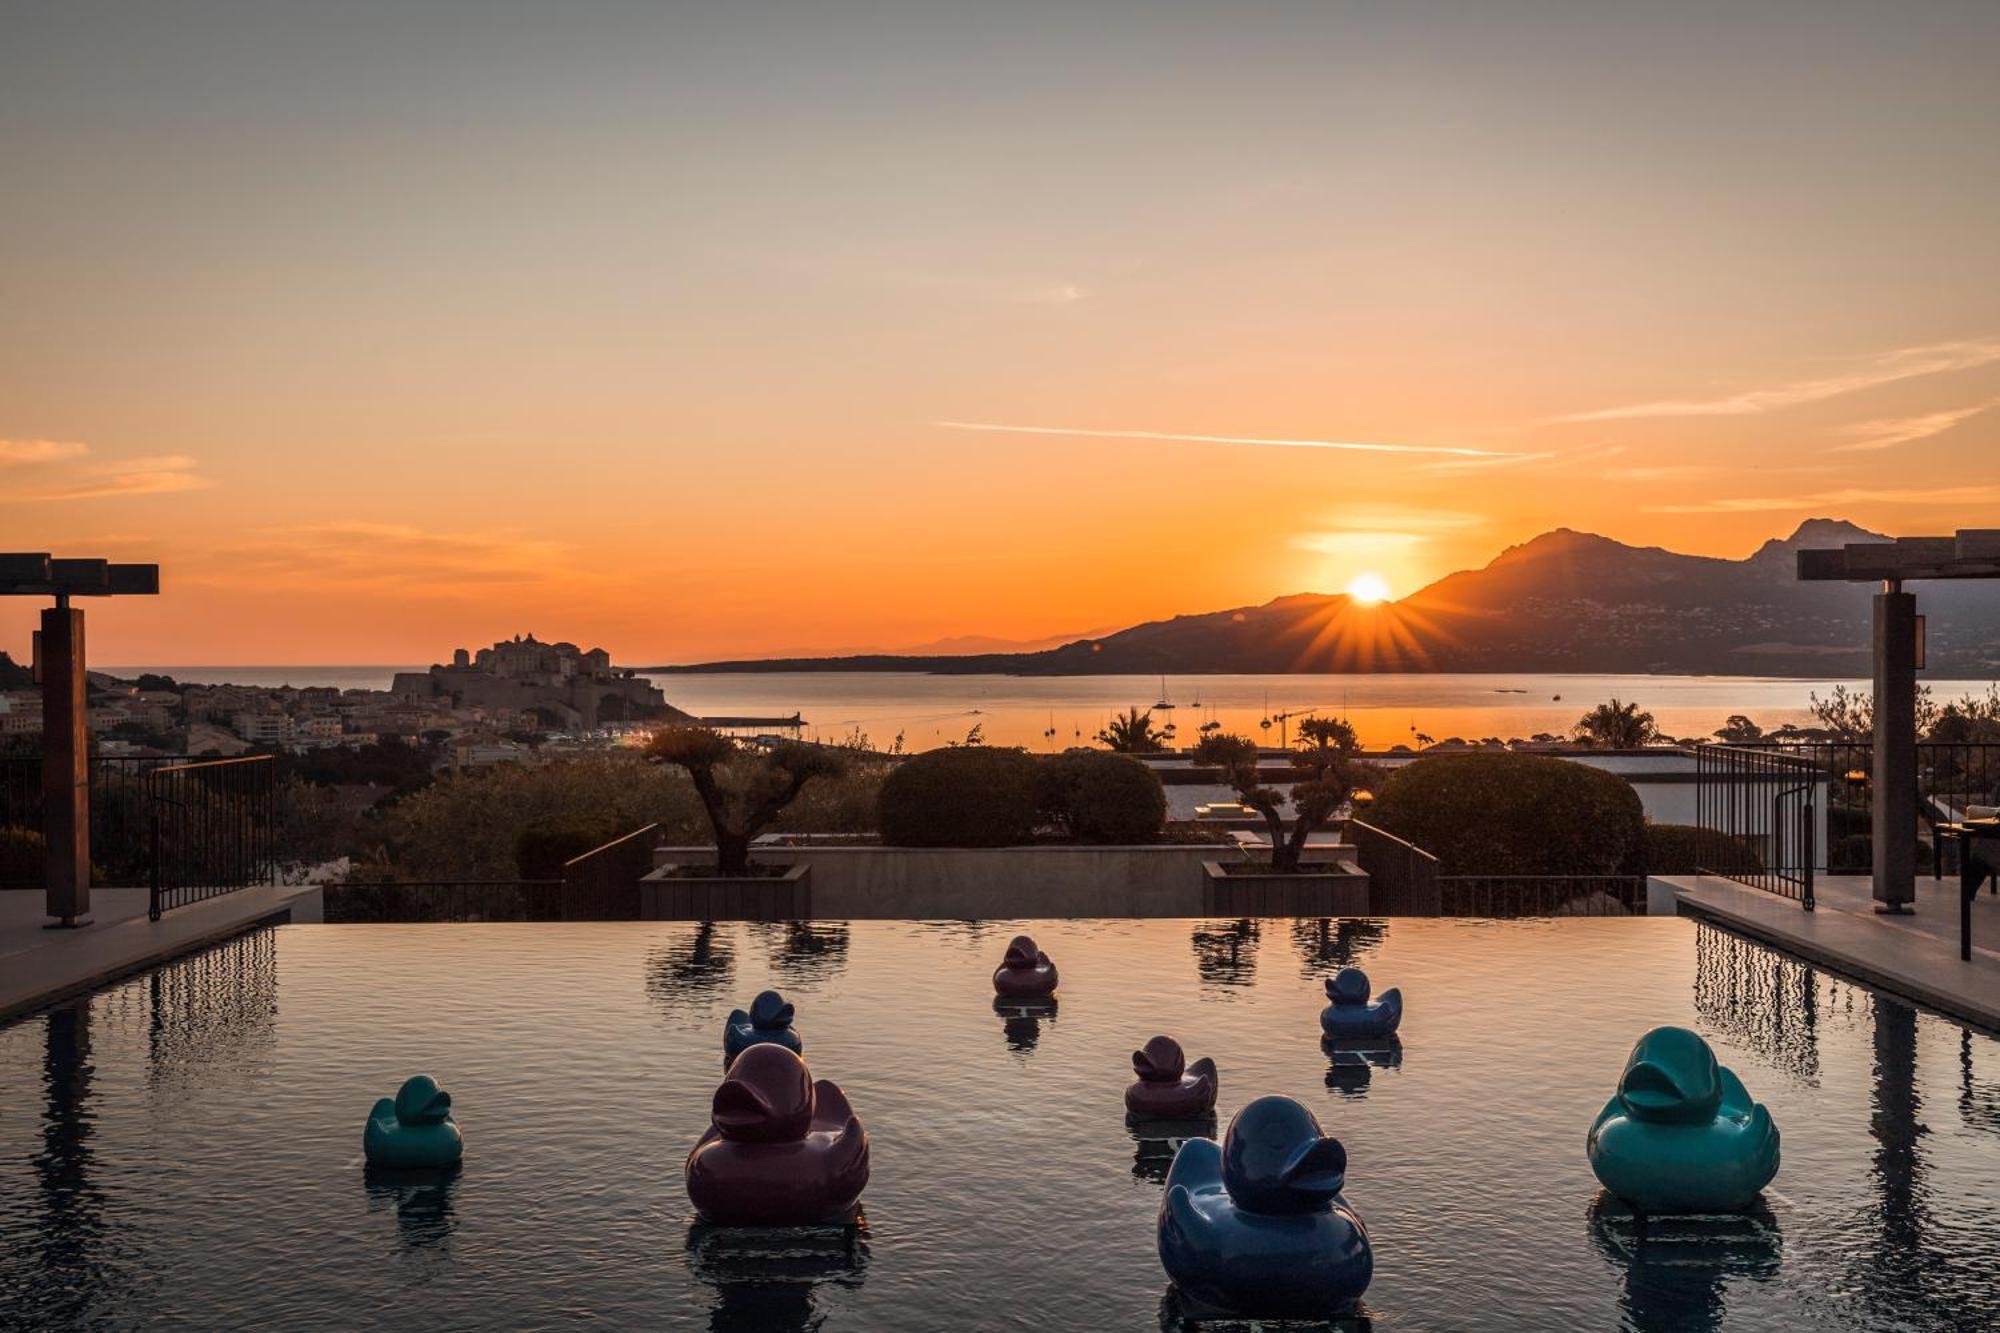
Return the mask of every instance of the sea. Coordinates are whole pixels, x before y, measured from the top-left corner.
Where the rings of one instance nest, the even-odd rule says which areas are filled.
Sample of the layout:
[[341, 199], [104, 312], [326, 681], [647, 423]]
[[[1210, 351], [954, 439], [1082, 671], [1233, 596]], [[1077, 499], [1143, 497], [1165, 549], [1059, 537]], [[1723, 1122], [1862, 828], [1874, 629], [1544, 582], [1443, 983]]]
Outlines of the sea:
[[[1637, 703], [1672, 737], [1705, 737], [1733, 714], [1744, 714], [1766, 728], [1809, 721], [1812, 696], [1828, 696], [1837, 684], [1867, 692], [1866, 679], [1584, 674], [1332, 674], [1036, 677], [905, 673], [676, 673], [651, 676], [672, 704], [698, 716], [801, 716], [805, 737], [829, 742], [859, 737], [875, 747], [920, 750], [969, 739], [1046, 751], [1087, 743], [1116, 714], [1129, 708], [1152, 709], [1155, 725], [1172, 725], [1177, 746], [1195, 743], [1205, 723], [1280, 744], [1308, 714], [1348, 718], [1371, 749], [1418, 743], [1418, 738], [1511, 739], [1566, 732], [1588, 708], [1611, 699]], [[108, 666], [99, 669], [124, 677], [158, 671], [184, 682], [387, 689], [394, 672], [423, 667], [392, 666]], [[1985, 680], [1928, 681], [1939, 702], [1987, 690]]]

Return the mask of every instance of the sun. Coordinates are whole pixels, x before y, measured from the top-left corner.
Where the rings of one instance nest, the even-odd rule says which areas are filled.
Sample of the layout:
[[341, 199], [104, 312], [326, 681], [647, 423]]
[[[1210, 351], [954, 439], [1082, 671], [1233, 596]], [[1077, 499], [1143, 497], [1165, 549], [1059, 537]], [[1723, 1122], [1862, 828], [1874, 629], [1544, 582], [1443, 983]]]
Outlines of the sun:
[[1391, 592], [1387, 582], [1379, 573], [1365, 572], [1353, 578], [1346, 587], [1346, 593], [1353, 602], [1363, 605], [1372, 605], [1391, 600]]

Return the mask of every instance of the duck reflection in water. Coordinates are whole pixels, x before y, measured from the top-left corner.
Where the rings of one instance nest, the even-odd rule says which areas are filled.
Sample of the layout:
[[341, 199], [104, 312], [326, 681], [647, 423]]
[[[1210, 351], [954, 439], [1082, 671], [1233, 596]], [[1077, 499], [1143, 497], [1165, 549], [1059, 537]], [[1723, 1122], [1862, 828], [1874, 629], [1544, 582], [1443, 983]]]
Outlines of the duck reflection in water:
[[1384, 1038], [1322, 1038], [1321, 1047], [1330, 1064], [1324, 1079], [1327, 1087], [1346, 1096], [1358, 1098], [1366, 1095], [1376, 1069], [1395, 1070], [1402, 1065], [1403, 1049], [1399, 1038], [1393, 1035]]
[[456, 1229], [454, 1198], [460, 1170], [455, 1167], [443, 1170], [390, 1170], [370, 1167], [364, 1169], [364, 1189], [370, 1211], [394, 1206], [399, 1240], [405, 1250], [414, 1253], [441, 1249]]
[[823, 1326], [827, 1312], [820, 1307], [819, 1292], [826, 1287], [860, 1287], [868, 1258], [865, 1218], [852, 1225], [742, 1228], [695, 1223], [687, 1238], [690, 1271], [714, 1292], [709, 1321], [710, 1333], [808, 1333]]
[[845, 969], [850, 943], [850, 928], [846, 923], [799, 920], [776, 923], [761, 923], [749, 926], [749, 930], [761, 937], [773, 974], [783, 986], [799, 988], [832, 980]]
[[1623, 1279], [1623, 1326], [1637, 1333], [1712, 1333], [1726, 1327], [1726, 1291], [1733, 1281], [1768, 1281], [1778, 1275], [1782, 1260], [1782, 1234], [1776, 1217], [1764, 1201], [1742, 1214], [1642, 1217], [1607, 1192], [1601, 1192], [1589, 1211], [1593, 1244]]
[[1003, 1031], [1009, 1050], [1024, 1054], [1033, 1052], [1041, 1037], [1041, 1023], [1046, 1020], [1053, 1024], [1058, 1012], [1059, 1000], [1052, 996], [1043, 999], [1027, 1000], [996, 997], [993, 1003], [994, 1012], [1002, 1018]]
[[1217, 1138], [1218, 1118], [1212, 1110], [1204, 1116], [1185, 1120], [1152, 1119], [1127, 1122], [1128, 1132], [1135, 1144], [1132, 1174], [1135, 1178], [1159, 1184], [1164, 1182], [1182, 1143], [1192, 1138]]
[[713, 1003], [732, 989], [735, 950], [733, 933], [707, 920], [653, 952], [647, 961], [646, 984], [649, 995], [668, 1010], [690, 1009]]
[[1286, 1333], [1372, 1333], [1374, 1327], [1370, 1313], [1362, 1306], [1318, 1320], [1261, 1321], [1220, 1314], [1190, 1302], [1170, 1283], [1161, 1301], [1159, 1318], [1161, 1333], [1274, 1333], [1281, 1329]]

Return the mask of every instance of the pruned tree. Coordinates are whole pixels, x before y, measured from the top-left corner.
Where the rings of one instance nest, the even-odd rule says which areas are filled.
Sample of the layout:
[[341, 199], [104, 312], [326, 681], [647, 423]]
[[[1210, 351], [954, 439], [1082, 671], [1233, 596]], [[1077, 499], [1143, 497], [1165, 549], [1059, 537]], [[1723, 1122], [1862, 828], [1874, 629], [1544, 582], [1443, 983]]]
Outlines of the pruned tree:
[[749, 846], [815, 778], [839, 776], [847, 766], [847, 755], [835, 749], [786, 741], [766, 747], [747, 747], [704, 726], [674, 725], [655, 730], [644, 749], [650, 758], [685, 769], [709, 819], [715, 840], [718, 874], [747, 875]]
[[[1297, 777], [1288, 795], [1261, 783], [1259, 773], [1260, 751], [1254, 740], [1227, 732], [1204, 737], [1193, 751], [1197, 763], [1216, 766], [1244, 805], [1257, 811], [1265, 820], [1271, 841], [1271, 867], [1279, 873], [1297, 873], [1308, 838], [1348, 804], [1355, 788], [1357, 740], [1352, 726], [1338, 719], [1308, 717], [1300, 721], [1298, 743], [1287, 758]], [[1282, 807], [1290, 803], [1293, 817], [1288, 830]]]

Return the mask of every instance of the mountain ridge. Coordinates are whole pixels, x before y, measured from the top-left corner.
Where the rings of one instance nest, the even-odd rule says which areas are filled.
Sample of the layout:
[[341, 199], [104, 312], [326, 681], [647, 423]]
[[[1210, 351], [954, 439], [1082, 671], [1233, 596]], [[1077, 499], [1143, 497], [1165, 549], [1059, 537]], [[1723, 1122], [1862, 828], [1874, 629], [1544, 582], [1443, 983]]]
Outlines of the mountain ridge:
[[[1887, 539], [1843, 519], [1811, 518], [1740, 559], [1684, 554], [1563, 527], [1506, 547], [1481, 568], [1452, 572], [1393, 604], [1364, 608], [1343, 594], [1292, 593], [1259, 604], [1171, 616], [1039, 651], [942, 655], [872, 654], [717, 662], [656, 668], [659, 672], [887, 671], [1032, 675], [1479, 671], [1766, 675], [1867, 674], [1870, 661], [1870, 587], [1797, 581], [1795, 552], [1802, 547]], [[1930, 674], [2000, 672], [2000, 585], [1941, 582], [1919, 585], [1920, 609], [1928, 614]]]

